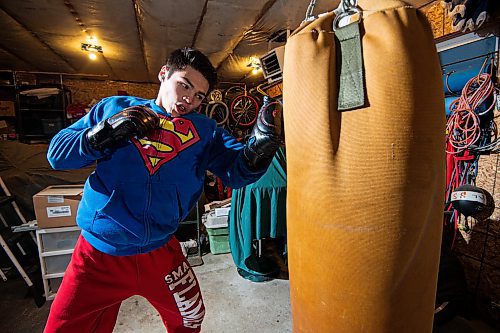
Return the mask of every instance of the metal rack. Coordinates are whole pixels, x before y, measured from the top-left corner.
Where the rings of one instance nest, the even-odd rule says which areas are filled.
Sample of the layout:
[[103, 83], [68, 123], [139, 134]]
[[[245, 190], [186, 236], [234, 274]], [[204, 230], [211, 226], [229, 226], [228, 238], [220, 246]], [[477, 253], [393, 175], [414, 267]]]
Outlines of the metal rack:
[[0, 122], [3, 122], [0, 126], [0, 134], [2, 137], [2, 139], [6, 139], [10, 135], [14, 135], [15, 139], [16, 116], [15, 112], [16, 106], [16, 94], [14, 72], [4, 70], [0, 70]]
[[201, 220], [199, 212], [199, 201], [198, 201], [195, 206], [196, 214], [196, 219], [194, 220], [185, 220], [181, 222], [180, 221], [180, 225], [187, 225], [196, 224], [196, 245], [197, 243], [196, 253], [188, 255], [187, 259], [191, 266], [198, 266], [203, 264], [202, 256], [201, 253], [200, 230], [200, 226]]
[[[50, 140], [52, 136], [67, 125], [66, 107], [71, 101], [71, 93], [63, 84], [62, 75], [58, 74], [42, 73], [29, 73], [35, 78], [35, 82], [29, 82], [29, 84], [19, 81], [16, 76], [16, 91], [17, 113], [19, 140], [23, 142], [28, 142], [41, 140], [44, 141]], [[24, 95], [23, 93], [29, 90], [35, 90], [38, 89], [58, 89], [58, 93], [40, 99], [30, 95]]]

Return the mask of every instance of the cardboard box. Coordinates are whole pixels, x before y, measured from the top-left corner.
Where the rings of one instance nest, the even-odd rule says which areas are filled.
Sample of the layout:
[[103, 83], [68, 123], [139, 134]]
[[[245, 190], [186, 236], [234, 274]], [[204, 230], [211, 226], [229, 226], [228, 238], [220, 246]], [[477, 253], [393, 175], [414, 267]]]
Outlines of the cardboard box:
[[15, 133], [15, 127], [10, 123], [12, 122], [8, 122], [5, 120], [0, 120], [0, 134], [4, 134]]
[[15, 116], [15, 105], [14, 101], [0, 101], [0, 116]]
[[76, 214], [83, 190], [83, 185], [58, 185], [50, 186], [39, 192], [33, 196], [33, 201], [38, 227], [42, 229], [77, 225], [76, 224]]
[[220, 201], [214, 201], [204, 205], [205, 211], [206, 212], [207, 212], [213, 209], [223, 207], [231, 206], [231, 202], [232, 198], [227, 198], [227, 199]]

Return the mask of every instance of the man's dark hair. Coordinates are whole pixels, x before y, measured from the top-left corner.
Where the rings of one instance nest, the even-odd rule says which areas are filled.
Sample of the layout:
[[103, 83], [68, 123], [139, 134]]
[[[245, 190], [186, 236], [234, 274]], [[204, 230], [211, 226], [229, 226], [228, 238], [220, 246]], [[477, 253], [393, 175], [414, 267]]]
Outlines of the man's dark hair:
[[206, 78], [209, 84], [209, 90], [213, 89], [217, 83], [217, 74], [215, 69], [206, 55], [199, 51], [195, 49], [187, 47], [183, 47], [185, 48], [174, 50], [167, 59], [166, 64], [168, 68], [167, 78], [170, 78], [173, 73], [177, 71], [182, 70], [189, 66], [198, 71]]

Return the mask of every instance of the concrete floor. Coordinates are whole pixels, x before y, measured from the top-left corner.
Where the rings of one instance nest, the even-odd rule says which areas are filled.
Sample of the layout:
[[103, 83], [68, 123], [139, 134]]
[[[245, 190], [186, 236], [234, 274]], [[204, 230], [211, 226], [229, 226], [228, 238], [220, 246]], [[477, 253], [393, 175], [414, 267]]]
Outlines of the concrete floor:
[[[204, 264], [193, 268], [199, 281], [203, 296], [206, 309], [206, 313], [202, 328], [202, 333], [251, 333], [260, 332], [279, 333], [291, 332], [291, 319], [289, 301], [289, 281], [277, 279], [267, 282], [256, 283], [246, 280], [239, 276], [230, 254], [213, 255], [209, 253], [203, 256]], [[26, 296], [26, 286], [21, 278], [0, 282], [0, 333], [35, 333], [42, 332], [50, 309], [51, 302], [46, 302], [42, 308], [37, 308], [30, 296]], [[115, 328], [113, 333], [164, 333], [165, 329], [156, 310], [142, 297], [136, 296], [125, 300], [122, 304]]]
[[[203, 293], [206, 310], [206, 314], [202, 329], [202, 333], [267, 333], [287, 333], [292, 331], [291, 318], [289, 302], [289, 281], [277, 279], [268, 282], [254, 283], [244, 279], [239, 276], [230, 254], [216, 255], [208, 254], [203, 256], [204, 264], [194, 268]], [[40, 308], [36, 307], [32, 298], [26, 295], [26, 286], [21, 278], [16, 278], [0, 283], [0, 333], [37, 333], [42, 332], [50, 307], [50, 302], [46, 302], [44, 306]], [[145, 332], [149, 333], [166, 332], [156, 311], [147, 301], [140, 297], [133, 297], [123, 302], [113, 333], [138, 333]], [[497, 331], [479, 320], [468, 320], [458, 317], [439, 328], [434, 333], [493, 333]]]
[[[205, 304], [206, 312], [202, 327], [202, 332], [211, 333], [261, 333], [291, 332], [291, 318], [289, 302], [289, 285], [288, 280], [274, 280], [267, 282], [256, 283], [246, 280], [239, 276], [230, 254], [224, 254], [216, 255], [208, 254], [203, 256], [204, 264], [193, 268], [199, 281]], [[142, 297], [133, 296], [122, 304], [116, 325], [113, 333], [164, 333], [165, 329], [156, 310]]]

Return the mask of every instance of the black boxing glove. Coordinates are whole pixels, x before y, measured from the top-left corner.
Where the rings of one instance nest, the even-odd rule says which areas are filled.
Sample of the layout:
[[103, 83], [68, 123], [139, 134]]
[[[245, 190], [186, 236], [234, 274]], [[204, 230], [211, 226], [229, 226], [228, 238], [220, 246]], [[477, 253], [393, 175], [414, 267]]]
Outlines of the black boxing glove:
[[100, 151], [117, 148], [124, 145], [129, 139], [135, 136], [141, 138], [145, 136], [159, 126], [159, 116], [151, 109], [142, 105], [137, 105], [126, 108], [111, 117], [100, 122], [87, 132], [86, 137], [91, 147], [96, 150]]
[[262, 107], [260, 109], [256, 122], [246, 143], [243, 151], [247, 164], [252, 170], [256, 170], [270, 163], [276, 152], [282, 143], [282, 135], [281, 114], [282, 110], [281, 103], [266, 96], [265, 95]]

